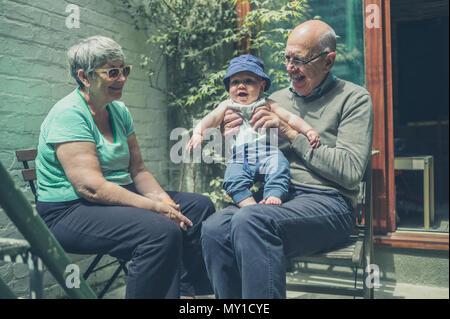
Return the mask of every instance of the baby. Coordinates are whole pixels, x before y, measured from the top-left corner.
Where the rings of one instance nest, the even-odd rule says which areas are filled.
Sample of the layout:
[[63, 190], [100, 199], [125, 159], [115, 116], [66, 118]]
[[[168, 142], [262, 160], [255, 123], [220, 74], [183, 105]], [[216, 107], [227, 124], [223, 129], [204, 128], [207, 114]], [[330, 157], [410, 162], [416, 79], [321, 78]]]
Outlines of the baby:
[[317, 133], [302, 118], [291, 113], [272, 100], [263, 98], [263, 92], [270, 88], [271, 81], [265, 73], [263, 63], [253, 55], [246, 54], [232, 59], [223, 82], [230, 98], [222, 102], [211, 112], [202, 119], [196, 126], [187, 147], [188, 152], [200, 146], [203, 140], [203, 134], [207, 129], [217, 127], [222, 123], [227, 109], [235, 110], [243, 119], [238, 132], [234, 137], [232, 145], [232, 155], [227, 161], [227, 166], [224, 179], [223, 186], [227, 193], [239, 207], [257, 204], [250, 189], [258, 175], [264, 175], [264, 192], [261, 204], [281, 204], [288, 192], [290, 180], [289, 163], [283, 154], [278, 148], [266, 143], [268, 137], [262, 131], [256, 132], [248, 122], [258, 107], [266, 107], [276, 114], [279, 118], [287, 123], [294, 129], [308, 137], [312, 147], [317, 148], [320, 144], [320, 139]]

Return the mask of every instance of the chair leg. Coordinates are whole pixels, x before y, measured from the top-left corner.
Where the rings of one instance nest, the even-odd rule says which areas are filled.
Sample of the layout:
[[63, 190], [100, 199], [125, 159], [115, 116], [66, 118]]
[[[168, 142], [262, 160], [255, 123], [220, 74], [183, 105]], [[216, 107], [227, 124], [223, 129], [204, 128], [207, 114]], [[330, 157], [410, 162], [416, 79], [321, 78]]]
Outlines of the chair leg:
[[123, 264], [121, 264], [116, 270], [103, 289], [98, 296], [99, 299], [102, 299], [108, 290], [119, 274], [124, 268], [124, 267], [126, 268], [127, 267]]
[[38, 256], [30, 255], [29, 258], [28, 263], [30, 275], [30, 299], [42, 299], [43, 297], [43, 292], [42, 267], [42, 263], [39, 258]]
[[97, 255], [86, 271], [83, 276], [83, 277], [86, 281], [90, 275], [94, 270], [96, 266], [97, 266], [101, 259], [104, 255], [102, 254], [98, 254], [100, 255]]
[[[98, 296], [99, 299], [102, 299], [121, 271], [123, 270], [126, 275], [128, 275], [128, 270], [126, 266], [126, 261], [120, 260], [115, 260], [117, 261], [110, 263], [112, 264], [116, 262], [120, 263], [118, 267], [105, 285], [101, 291]], [[95, 257], [95, 258], [90, 265], [86, 271], [83, 276], [85, 280], [87, 280], [91, 273], [92, 273], [108, 266], [109, 264], [103, 266], [96, 269], [95, 269], [104, 255], [100, 254]]]
[[126, 261], [122, 261], [120, 262], [123, 267], [124, 274], [125, 273], [128, 277], [128, 268], [126, 266], [127, 261], [126, 263]]
[[[355, 270], [354, 285], [355, 290], [357, 287], [358, 271], [358, 267], [356, 266], [357, 267], [353, 267], [354, 272]], [[356, 296], [353, 296], [353, 299], [356, 299]]]

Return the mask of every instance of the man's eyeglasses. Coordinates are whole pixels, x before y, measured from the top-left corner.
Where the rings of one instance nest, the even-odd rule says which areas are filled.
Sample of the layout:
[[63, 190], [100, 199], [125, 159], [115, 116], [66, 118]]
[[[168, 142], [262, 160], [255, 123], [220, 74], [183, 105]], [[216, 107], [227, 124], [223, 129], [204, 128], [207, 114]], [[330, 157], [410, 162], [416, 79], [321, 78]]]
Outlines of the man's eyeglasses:
[[102, 69], [94, 69], [95, 72], [106, 73], [108, 76], [110, 81], [111, 80], [115, 80], [119, 78], [120, 74], [123, 74], [125, 78], [126, 76], [127, 78], [130, 73], [132, 68], [132, 65], [127, 65], [123, 67], [114, 68]]
[[323, 52], [305, 61], [302, 60], [297, 58], [288, 56], [283, 53], [284, 60], [286, 65], [292, 62], [294, 66], [298, 68], [302, 66], [306, 65], [311, 62], [326, 54], [330, 53], [326, 51]]

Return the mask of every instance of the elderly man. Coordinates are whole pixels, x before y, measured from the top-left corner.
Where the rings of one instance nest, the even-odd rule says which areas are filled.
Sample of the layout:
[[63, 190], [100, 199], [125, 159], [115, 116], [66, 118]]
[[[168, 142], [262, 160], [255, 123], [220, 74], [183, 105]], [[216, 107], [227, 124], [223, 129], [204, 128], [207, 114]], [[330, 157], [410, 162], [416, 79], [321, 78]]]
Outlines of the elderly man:
[[[347, 240], [354, 226], [354, 209], [359, 185], [369, 159], [372, 143], [373, 113], [370, 95], [364, 88], [338, 78], [330, 72], [335, 62], [336, 36], [331, 27], [319, 20], [312, 20], [297, 26], [289, 36], [285, 50], [286, 68], [291, 80], [290, 87], [276, 92], [270, 97], [292, 113], [299, 115], [320, 134], [322, 145], [317, 148], [312, 148], [307, 138], [290, 127], [267, 109], [261, 108], [256, 111], [250, 122], [254, 128], [278, 127], [280, 138], [280, 147], [290, 163], [291, 177], [290, 199], [281, 205], [258, 204], [240, 208], [231, 206], [211, 216], [202, 225], [202, 247], [209, 277], [213, 286], [216, 298], [286, 298], [285, 258], [308, 255], [333, 248]], [[224, 120], [228, 129], [240, 124], [241, 119], [235, 114], [230, 113]]]

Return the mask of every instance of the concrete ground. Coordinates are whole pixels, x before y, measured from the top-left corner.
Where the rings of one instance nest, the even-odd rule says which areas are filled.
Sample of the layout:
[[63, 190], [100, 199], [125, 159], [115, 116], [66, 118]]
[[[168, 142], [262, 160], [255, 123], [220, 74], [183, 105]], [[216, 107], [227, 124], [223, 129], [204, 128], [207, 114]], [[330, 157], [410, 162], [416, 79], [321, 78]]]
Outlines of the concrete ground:
[[[374, 290], [375, 299], [449, 299], [448, 251], [435, 251], [378, 247], [374, 251], [376, 264], [379, 265], [379, 287]], [[298, 282], [312, 284], [328, 284], [349, 287], [353, 287], [355, 274], [352, 268], [348, 267], [323, 265], [307, 263], [297, 263], [294, 272], [288, 273], [286, 281], [294, 283]], [[287, 299], [347, 299], [352, 297], [306, 293], [287, 291]], [[117, 299], [124, 298], [125, 292], [125, 286], [106, 294], [106, 298]], [[358, 287], [362, 286], [362, 269], [358, 269]], [[214, 296], [199, 296], [199, 298], [214, 298]]]
[[[404, 283], [388, 283], [381, 282], [381, 287], [376, 289], [375, 290], [375, 299], [449, 299], [449, 289], [447, 288], [408, 284]], [[345, 297], [341, 296], [317, 294], [288, 291], [287, 294], [287, 299], [351, 299], [354, 297]], [[123, 299], [125, 295], [125, 287], [123, 286], [112, 291], [105, 295], [104, 299]], [[215, 297], [211, 295], [212, 296], [199, 296], [198, 298], [205, 299], [212, 299]], [[352, 284], [350, 281], [346, 282], [344, 280], [344, 284]]]

